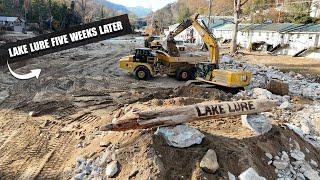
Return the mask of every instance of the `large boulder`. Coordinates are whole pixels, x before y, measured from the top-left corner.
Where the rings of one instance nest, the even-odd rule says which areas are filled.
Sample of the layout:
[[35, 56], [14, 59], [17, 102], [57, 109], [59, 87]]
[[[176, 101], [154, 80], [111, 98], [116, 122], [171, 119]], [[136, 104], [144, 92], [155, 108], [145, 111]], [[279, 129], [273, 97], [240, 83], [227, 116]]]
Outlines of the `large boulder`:
[[215, 173], [218, 168], [219, 168], [219, 164], [218, 163], [216, 154], [214, 150], [210, 149], [209, 149], [203, 157], [200, 163], [200, 167], [203, 168], [201, 169], [208, 173]]
[[204, 139], [204, 134], [203, 134], [198, 130], [194, 128], [192, 128], [186, 125], [176, 125], [178, 126], [170, 127], [160, 127], [155, 133], [155, 134], [163, 137], [166, 141], [169, 146], [171, 146], [181, 148], [189, 147], [195, 144], [201, 144], [203, 137]]
[[246, 115], [242, 115], [241, 117], [243, 126], [247, 127], [251, 130], [257, 135], [261, 135], [265, 133], [266, 133], [272, 129], [272, 126], [270, 121], [266, 116], [266, 115], [261, 113], [261, 114]]
[[284, 95], [288, 95], [289, 93], [289, 87], [288, 83], [278, 80], [274, 79], [271, 79], [268, 84], [267, 86], [267, 90], [274, 94], [284, 96]]

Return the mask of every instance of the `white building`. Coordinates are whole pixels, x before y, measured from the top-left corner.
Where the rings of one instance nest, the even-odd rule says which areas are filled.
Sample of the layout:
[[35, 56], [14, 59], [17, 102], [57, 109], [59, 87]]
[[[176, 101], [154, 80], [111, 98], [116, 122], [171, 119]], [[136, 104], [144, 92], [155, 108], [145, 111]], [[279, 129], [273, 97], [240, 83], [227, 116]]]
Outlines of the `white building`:
[[294, 55], [300, 52], [304, 52], [307, 57], [320, 58], [320, 52], [316, 49], [320, 48], [320, 39], [319, 41], [320, 33], [320, 25], [318, 24], [309, 24], [307, 25], [302, 25], [298, 27], [291, 29], [288, 30], [282, 33], [287, 40], [288, 40], [287, 44], [289, 45], [285, 54], [292, 55]]
[[[246, 48], [259, 47], [260, 50], [264, 50], [271, 51], [274, 53], [294, 56], [297, 55], [301, 55], [309, 57], [320, 58], [320, 50], [317, 49], [320, 48], [320, 25], [316, 24], [309, 24], [305, 25], [301, 24], [283, 23], [272, 23], [268, 24], [240, 24], [238, 33], [237, 38], [237, 42], [240, 47]], [[234, 24], [227, 24], [216, 28], [213, 32], [216, 38], [222, 42], [229, 42], [232, 38], [233, 28]]]
[[23, 31], [25, 28], [25, 20], [21, 18], [17, 17], [10, 17], [4, 16], [0, 16], [0, 28], [8, 31], [23, 32]]

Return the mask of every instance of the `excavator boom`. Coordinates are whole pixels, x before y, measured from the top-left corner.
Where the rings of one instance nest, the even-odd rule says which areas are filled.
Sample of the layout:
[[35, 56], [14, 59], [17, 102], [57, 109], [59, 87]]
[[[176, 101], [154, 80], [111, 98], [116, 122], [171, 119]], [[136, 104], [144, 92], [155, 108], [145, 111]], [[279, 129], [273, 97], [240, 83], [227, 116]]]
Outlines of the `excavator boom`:
[[[195, 14], [195, 15], [187, 19], [186, 19], [180, 24], [177, 27], [171, 34], [171, 35], [173, 38], [189, 27], [192, 26], [197, 30], [200, 35], [201, 35], [202, 39], [207, 46], [209, 51], [209, 57], [210, 61], [218, 67], [219, 63], [219, 50], [218, 45], [215, 39], [209, 30], [204, 24], [202, 26], [198, 20], [198, 18], [199, 14]], [[172, 43], [168, 41], [167, 43]]]

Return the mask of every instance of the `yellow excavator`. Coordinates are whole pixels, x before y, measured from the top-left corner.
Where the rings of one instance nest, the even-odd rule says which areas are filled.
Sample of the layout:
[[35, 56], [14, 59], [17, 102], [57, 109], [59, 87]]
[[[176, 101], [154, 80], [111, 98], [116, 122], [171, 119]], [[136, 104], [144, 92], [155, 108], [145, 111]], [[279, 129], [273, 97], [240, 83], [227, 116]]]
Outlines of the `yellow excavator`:
[[217, 42], [210, 31], [207, 27], [204, 22], [198, 21], [199, 14], [195, 14], [194, 16], [183, 21], [174, 31], [170, 33], [167, 39], [167, 44], [168, 50], [167, 48], [169, 54], [179, 54], [174, 46], [175, 44], [174, 37], [176, 36], [191, 26], [195, 28], [201, 36], [203, 41], [207, 47], [209, 52], [209, 62], [199, 62], [195, 65], [196, 67], [196, 73], [195, 77], [198, 82], [207, 83], [211, 84], [216, 85], [233, 88], [241, 88], [249, 85], [252, 77], [252, 73], [248, 71], [229, 69], [231, 70], [225, 70], [219, 69], [219, 48]]
[[[198, 13], [196, 15], [183, 21], [176, 29], [176, 30], [170, 33], [167, 39], [167, 49], [168, 53], [161, 51], [155, 51], [155, 52], [148, 48], [138, 48], [133, 55], [122, 57], [119, 62], [119, 65], [121, 69], [131, 72], [140, 80], [147, 80], [157, 74], [166, 74], [169, 76], [175, 77], [179, 80], [185, 80], [195, 79], [201, 83], [208, 83], [212, 85], [217, 85], [229, 88], [242, 88], [249, 85], [252, 76], [251, 72], [239, 70], [225, 70], [219, 69], [219, 51], [217, 42], [204, 23], [200, 24], [198, 21]], [[209, 51], [209, 58], [198, 57], [193, 55], [189, 57], [181, 57], [178, 49], [175, 45], [174, 37], [186, 29], [192, 25], [199, 33], [201, 35], [204, 42], [207, 46]]]

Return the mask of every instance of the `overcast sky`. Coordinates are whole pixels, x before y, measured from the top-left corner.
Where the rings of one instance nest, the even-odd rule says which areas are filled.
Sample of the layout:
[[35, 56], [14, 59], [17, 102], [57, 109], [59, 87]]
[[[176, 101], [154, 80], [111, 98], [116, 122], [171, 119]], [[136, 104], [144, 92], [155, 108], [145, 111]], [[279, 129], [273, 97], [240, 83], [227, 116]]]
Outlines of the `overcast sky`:
[[107, 0], [114, 3], [123, 5], [129, 7], [142, 6], [148, 8], [152, 8], [153, 11], [157, 10], [161, 8], [170, 3], [177, 1], [178, 0]]

